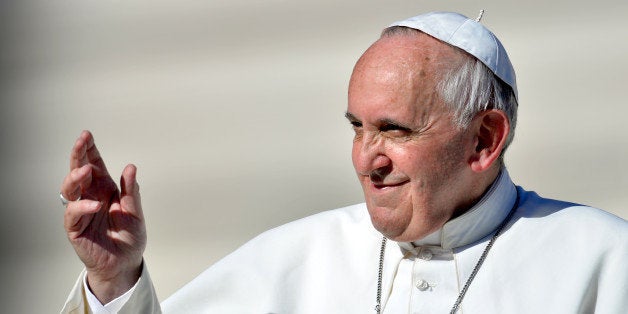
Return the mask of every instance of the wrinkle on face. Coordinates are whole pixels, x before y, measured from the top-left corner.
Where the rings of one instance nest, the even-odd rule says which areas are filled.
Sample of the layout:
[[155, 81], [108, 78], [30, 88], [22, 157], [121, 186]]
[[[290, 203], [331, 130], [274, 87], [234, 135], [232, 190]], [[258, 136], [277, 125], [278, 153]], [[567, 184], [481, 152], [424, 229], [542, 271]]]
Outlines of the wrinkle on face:
[[357, 63], [350, 81], [347, 116], [356, 131], [353, 152], [353, 162], [364, 192], [371, 219], [375, 228], [393, 240], [404, 241], [418, 240], [439, 228], [454, 215], [457, 207], [464, 202], [465, 166], [468, 137], [455, 127], [452, 114], [437, 92], [437, 85], [443, 73], [459, 62], [459, 57], [452, 48], [427, 35], [404, 35], [382, 38], [368, 49]]

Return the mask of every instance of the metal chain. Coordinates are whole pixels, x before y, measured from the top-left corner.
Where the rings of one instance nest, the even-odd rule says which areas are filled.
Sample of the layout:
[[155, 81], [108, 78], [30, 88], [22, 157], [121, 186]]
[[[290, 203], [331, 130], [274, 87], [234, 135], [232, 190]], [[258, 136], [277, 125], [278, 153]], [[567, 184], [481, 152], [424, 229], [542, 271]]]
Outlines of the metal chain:
[[498, 227], [491, 239], [484, 250], [480, 258], [476, 264], [471, 274], [467, 280], [462, 290], [459, 294], [457, 299], [452, 308], [449, 314], [454, 314], [458, 309], [471, 283], [472, 282], [487, 256], [495, 241], [500, 234], [502, 230], [510, 220], [515, 212], [519, 201], [518, 190], [516, 199], [514, 204], [507, 216]]
[[[450, 314], [454, 314], [458, 309], [471, 283], [475, 277], [487, 256], [495, 241], [514, 214], [519, 202], [518, 190], [516, 199], [514, 204], [507, 216], [501, 223], [496, 230], [495, 233], [485, 248], [480, 258], [476, 264], [472, 272], [458, 296], [456, 301], [451, 309]], [[386, 237], [383, 237], [380, 253], [377, 294], [375, 310], [377, 314], [380, 314], [381, 310], [381, 293], [383, 270], [383, 266], [386, 242]]]
[[382, 237], [382, 240], [380, 252], [379, 266], [377, 291], [376, 302], [375, 310], [377, 314], [380, 314], [381, 308], [381, 291], [382, 287], [383, 267], [385, 251], [385, 250], [387, 239], [386, 237]]

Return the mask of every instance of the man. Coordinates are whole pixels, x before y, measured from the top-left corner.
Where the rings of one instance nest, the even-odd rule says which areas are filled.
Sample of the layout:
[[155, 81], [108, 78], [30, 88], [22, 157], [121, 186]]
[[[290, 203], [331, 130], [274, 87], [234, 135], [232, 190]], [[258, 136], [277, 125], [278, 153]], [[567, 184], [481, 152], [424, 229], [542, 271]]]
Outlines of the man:
[[353, 161], [367, 203], [314, 215], [263, 233], [213, 266], [159, 305], [142, 258], [146, 237], [135, 166], [124, 168], [119, 191], [106, 169], [89, 132], [82, 132], [70, 156], [71, 170], [61, 186], [61, 197], [67, 205], [64, 223], [70, 240], [86, 267], [62, 312], [105, 311], [131, 313], [174, 312], [193, 313], [390, 313], [420, 312], [431, 313], [461, 312], [470, 313], [623, 313], [628, 307], [628, 227], [624, 220], [593, 208], [542, 198], [513, 184], [503, 164], [503, 154], [513, 137], [518, 104], [514, 70], [501, 44], [486, 27], [459, 14], [434, 12], [395, 23], [364, 53], [355, 66], [350, 82], [347, 118], [354, 128]]

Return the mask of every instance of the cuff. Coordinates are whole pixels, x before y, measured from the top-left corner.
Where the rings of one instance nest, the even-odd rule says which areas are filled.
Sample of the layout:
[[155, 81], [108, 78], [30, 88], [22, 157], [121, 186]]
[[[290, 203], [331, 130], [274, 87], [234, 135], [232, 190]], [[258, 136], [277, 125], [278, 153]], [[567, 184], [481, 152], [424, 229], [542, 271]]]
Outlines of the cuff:
[[138, 280], [133, 287], [123, 294], [108, 303], [104, 305], [95, 297], [89, 288], [87, 282], [87, 273], [83, 277], [83, 286], [88, 304], [89, 308], [91, 309], [94, 314], [113, 314], [118, 313], [131, 297], [137, 286], [140, 281], [141, 277]]

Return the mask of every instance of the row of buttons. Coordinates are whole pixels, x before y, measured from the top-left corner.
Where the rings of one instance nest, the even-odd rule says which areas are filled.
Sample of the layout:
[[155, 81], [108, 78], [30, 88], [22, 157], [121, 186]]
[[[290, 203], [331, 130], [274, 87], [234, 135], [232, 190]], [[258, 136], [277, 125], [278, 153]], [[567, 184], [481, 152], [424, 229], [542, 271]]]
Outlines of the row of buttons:
[[[418, 255], [419, 258], [423, 260], [429, 261], [433, 258], [433, 254], [430, 250], [426, 249], [421, 249], [420, 253]], [[431, 285], [425, 280], [422, 279], [418, 280], [415, 287], [421, 291], [425, 291], [429, 289]]]

